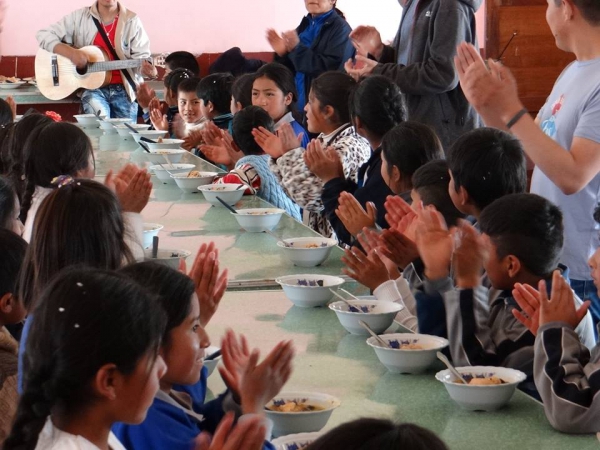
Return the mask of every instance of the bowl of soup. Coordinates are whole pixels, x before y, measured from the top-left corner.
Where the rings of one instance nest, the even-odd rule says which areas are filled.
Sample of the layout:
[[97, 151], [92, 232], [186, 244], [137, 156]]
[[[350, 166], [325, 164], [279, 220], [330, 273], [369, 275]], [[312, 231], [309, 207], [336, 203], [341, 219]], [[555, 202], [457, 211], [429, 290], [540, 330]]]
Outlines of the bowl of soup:
[[285, 211], [277, 208], [248, 208], [244, 209], [238, 209], [236, 214], [231, 213], [235, 218], [240, 226], [247, 232], [261, 232], [273, 230], [278, 224]]
[[295, 265], [301, 267], [314, 267], [322, 264], [329, 256], [332, 250], [337, 244], [337, 240], [321, 237], [302, 237], [298, 238], [285, 239], [277, 243], [285, 257]]
[[334, 409], [340, 406], [340, 400], [333, 396], [324, 393], [306, 392], [283, 392], [266, 404], [265, 409], [266, 416], [273, 422], [273, 436], [277, 437], [291, 434], [313, 432], [318, 432], [325, 426], [331, 415]]
[[243, 197], [245, 189], [244, 190], [244, 185], [238, 184], [216, 184], [202, 185], [197, 188], [201, 191], [207, 201], [214, 206], [225, 207], [218, 201], [217, 197], [221, 198], [226, 203], [231, 206], [235, 205]]
[[377, 334], [382, 333], [388, 329], [392, 324], [397, 313], [403, 309], [403, 306], [395, 302], [372, 300], [364, 300], [349, 300], [345, 303], [340, 301], [329, 304], [329, 309], [335, 312], [340, 323], [346, 330], [352, 334], [361, 335], [369, 335], [368, 331], [360, 325], [360, 321], [364, 322]]
[[304, 274], [298, 275], [290, 275], [276, 278], [276, 282], [281, 286], [285, 294], [294, 305], [301, 307], [317, 307], [326, 305], [332, 298], [334, 294], [331, 290], [336, 290], [344, 283], [344, 279], [334, 276], [326, 275]]

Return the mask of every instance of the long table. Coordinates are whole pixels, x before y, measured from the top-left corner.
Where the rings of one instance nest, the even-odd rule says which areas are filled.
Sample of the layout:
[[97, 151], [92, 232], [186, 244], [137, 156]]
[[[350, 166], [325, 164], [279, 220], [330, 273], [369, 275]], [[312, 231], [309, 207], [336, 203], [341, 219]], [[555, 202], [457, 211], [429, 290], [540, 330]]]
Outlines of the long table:
[[[150, 203], [142, 213], [145, 221], [161, 223], [165, 226], [160, 235], [161, 243], [170, 248], [184, 249], [195, 252], [203, 242], [215, 241], [223, 266], [229, 269], [232, 286], [240, 290], [228, 290], [208, 328], [213, 343], [217, 346], [227, 327], [246, 335], [252, 345], [261, 349], [263, 356], [280, 340], [293, 340], [297, 351], [292, 377], [286, 386], [287, 390], [324, 392], [338, 397], [342, 403], [329, 420], [325, 430], [352, 419], [370, 416], [417, 423], [434, 431], [454, 450], [509, 449], [597, 449], [599, 444], [595, 437], [567, 435], [553, 430], [546, 419], [540, 403], [518, 391], [506, 407], [496, 412], [469, 412], [463, 410], [450, 399], [443, 385], [434, 379], [435, 372], [443, 367], [436, 366], [423, 375], [394, 375], [387, 372], [363, 337], [349, 335], [340, 325], [334, 313], [326, 308], [303, 309], [292, 305], [281, 290], [267, 289], [276, 276], [299, 273], [339, 274], [342, 267], [340, 260], [342, 250], [336, 247], [323, 266], [310, 269], [297, 268], [283, 258], [273, 237], [263, 233], [247, 233], [240, 229], [235, 220], [225, 208], [209, 206], [201, 194], [183, 194], [175, 184], [163, 184], [153, 176], [154, 187]], [[148, 165], [143, 152], [132, 140], [123, 140], [116, 135], [104, 135], [98, 130], [86, 130], [92, 138], [96, 150], [97, 176], [100, 180], [109, 169], [117, 169], [127, 162], [134, 162], [142, 166]], [[274, 231], [280, 237], [312, 236], [314, 232], [286, 215]], [[189, 153], [183, 161], [195, 164], [198, 170], [219, 170]], [[268, 206], [263, 200], [248, 195], [236, 207]], [[225, 388], [219, 375], [212, 375], [209, 381], [209, 389], [216, 394]], [[350, 290], [362, 294], [366, 289], [355, 283], [349, 283]]]

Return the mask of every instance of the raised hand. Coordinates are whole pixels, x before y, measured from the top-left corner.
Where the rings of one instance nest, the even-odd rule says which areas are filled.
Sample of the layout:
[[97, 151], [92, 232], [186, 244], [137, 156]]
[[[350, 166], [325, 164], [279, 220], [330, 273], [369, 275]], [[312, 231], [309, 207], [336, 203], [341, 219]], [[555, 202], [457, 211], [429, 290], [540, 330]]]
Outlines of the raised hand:
[[273, 29], [268, 29], [266, 33], [266, 38], [269, 43], [274, 51], [281, 57], [288, 53], [285, 40]]
[[404, 269], [419, 257], [418, 249], [416, 243], [398, 230], [390, 228], [391, 229], [383, 230], [380, 236], [381, 240], [380, 253], [391, 260], [398, 267]]
[[221, 129], [211, 121], [207, 121], [204, 126], [200, 132], [202, 136], [204, 143], [210, 145], [220, 145], [220, 140], [223, 136], [223, 130]]
[[282, 156], [284, 152], [283, 143], [281, 138], [277, 135], [271, 132], [264, 127], [260, 127], [252, 130], [252, 134], [256, 142], [261, 148], [263, 151], [274, 159], [276, 159]]
[[127, 164], [117, 175], [113, 175], [112, 170], [108, 173], [105, 179], [105, 185], [115, 192], [120, 202], [123, 212], [129, 212], [140, 213], [148, 203], [152, 188], [151, 177], [146, 170], [137, 168], [134, 164]]
[[345, 250], [345, 254], [342, 258], [342, 262], [346, 265], [342, 272], [372, 290], [374, 290], [379, 286], [390, 279], [390, 276], [386, 266], [378, 253], [377, 249], [372, 250], [368, 255], [354, 246], [351, 250]]
[[152, 124], [155, 129], [164, 131], [168, 131], [169, 127], [167, 116], [163, 114], [160, 108], [154, 107], [154, 104], [150, 111], [150, 119]]
[[512, 292], [516, 301], [521, 308], [521, 312], [516, 308], [512, 310], [513, 316], [523, 324], [533, 335], [537, 335], [539, 327], [540, 307], [540, 292], [533, 287], [526, 284], [516, 283]]
[[13, 97], [12, 96], [8, 96], [5, 100], [9, 106], [11, 110], [13, 122], [16, 118], [17, 112], [17, 105]]
[[454, 235], [449, 230], [442, 215], [432, 206], [428, 206], [418, 212], [418, 222], [416, 230], [416, 243], [419, 254], [425, 266], [425, 276], [431, 280], [446, 278], [449, 274], [450, 264], [454, 247]]
[[150, 108], [150, 104], [152, 100], [156, 98], [157, 102], [156, 93], [147, 83], [141, 83], [138, 87], [136, 91], [136, 99], [140, 107], [144, 108]]
[[296, 48], [296, 47], [300, 42], [300, 40], [298, 34], [296, 30], [291, 30], [283, 33], [282, 34], [282, 39], [284, 40], [286, 48], [286, 52], [290, 52]]
[[344, 70], [357, 81], [366, 76], [372, 73], [372, 72], [378, 63], [368, 58], [358, 55], [357, 55], [354, 62], [351, 58], [344, 65]]
[[291, 341], [285, 341], [279, 343], [269, 354], [262, 363], [258, 364], [259, 354], [258, 350], [253, 351], [250, 356], [247, 367], [240, 380], [240, 384], [242, 401], [242, 412], [247, 413], [263, 414], [265, 404], [280, 392], [281, 388], [285, 385], [292, 373], [292, 361], [294, 357], [294, 349]]
[[453, 253], [453, 261], [454, 275], [457, 287], [465, 289], [469, 288], [473, 288], [479, 285], [484, 265], [489, 255], [488, 247], [482, 236], [468, 222], [463, 220], [458, 226], [456, 235], [458, 238], [458, 243]]
[[216, 163], [224, 165], [227, 167], [232, 167], [233, 163], [225, 147], [218, 145], [211, 145], [203, 144], [205, 145], [200, 145], [199, 149], [207, 158]]
[[[369, 255], [376, 250], [378, 256], [385, 265], [387, 269], [390, 279], [396, 279], [402, 275], [398, 269], [399, 265], [386, 256], [386, 248], [382, 237], [384, 230], [380, 233], [374, 229], [368, 228], [364, 228], [357, 236], [357, 238], [364, 251]], [[416, 251], [416, 245], [415, 247], [415, 253]]]
[[228, 412], [220, 422], [212, 439], [208, 432], [202, 432], [196, 439], [194, 449], [197, 450], [261, 450], [263, 447], [266, 430], [262, 417], [257, 415], [246, 417], [234, 426], [234, 416], [233, 412]]
[[376, 59], [380, 59], [384, 48], [380, 33], [373, 26], [359, 26], [351, 32], [349, 36], [359, 55], [366, 56], [369, 54], [373, 55]]
[[327, 149], [323, 149], [320, 139], [313, 139], [308, 145], [307, 149], [303, 154], [303, 158], [310, 171], [325, 183], [336, 178], [344, 178], [343, 166], [338, 153], [331, 146]]
[[226, 269], [221, 272], [219, 270], [218, 251], [212, 241], [210, 244], [203, 244], [198, 251], [189, 276], [194, 282], [196, 295], [197, 295], [200, 307], [200, 323], [205, 328], [216, 311], [227, 287], [227, 279], [228, 271]]
[[347, 192], [342, 192], [338, 198], [339, 205], [335, 212], [337, 216], [342, 222], [347, 230], [354, 236], [356, 236], [365, 228], [373, 228], [376, 223], [377, 211], [375, 205], [371, 202], [367, 202], [367, 211], [365, 211], [356, 198], [351, 194]]
[[416, 211], [404, 200], [398, 196], [388, 196], [385, 203], [386, 214], [385, 217], [391, 228], [394, 228], [400, 232], [405, 233], [412, 220], [416, 219], [417, 215]]
[[219, 371], [223, 380], [232, 393], [236, 402], [241, 403], [240, 390], [240, 379], [248, 363], [250, 352], [246, 339], [244, 335], [238, 336], [229, 328], [222, 340], [221, 347], [223, 365], [219, 367]]

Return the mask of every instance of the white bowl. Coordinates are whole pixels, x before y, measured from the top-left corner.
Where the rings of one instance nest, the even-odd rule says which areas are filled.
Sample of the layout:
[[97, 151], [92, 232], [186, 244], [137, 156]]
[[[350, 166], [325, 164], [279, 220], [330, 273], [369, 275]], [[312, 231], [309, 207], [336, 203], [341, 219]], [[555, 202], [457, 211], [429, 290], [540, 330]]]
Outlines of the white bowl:
[[135, 142], [139, 142], [142, 136], [147, 138], [148, 139], [155, 140], [159, 138], [160, 137], [165, 137], [168, 133], [167, 131], [159, 130], [140, 130], [136, 133], [130, 132], [130, 133], [135, 141]]
[[329, 309], [333, 310], [336, 314], [338, 319], [343, 327], [352, 334], [361, 335], [369, 335], [369, 332], [360, 325], [358, 321], [364, 321], [377, 334], [382, 333], [390, 327], [396, 314], [404, 308], [396, 302], [369, 300], [349, 300], [348, 303], [354, 306], [355, 311], [350, 311], [350, 307], [343, 302], [338, 301], [329, 305]]
[[[208, 372], [207, 376], [210, 376], [214, 371], [222, 359], [222, 355], [219, 355], [219, 356], [212, 360], [207, 360], [209, 361], [204, 360], [203, 365], [207, 368]], [[220, 347], [214, 346], [210, 346], [205, 349], [205, 356], [208, 356], [214, 353], [219, 350], [220, 350]]]
[[176, 270], [180, 269], [179, 268], [179, 263], [181, 258], [186, 259], [191, 255], [191, 252], [185, 250], [169, 249], [163, 249], [159, 248], [157, 258], [152, 258], [152, 249], [146, 249], [144, 252], [144, 261], [149, 261], [158, 263], [166, 265]]
[[91, 127], [98, 128], [99, 126], [99, 121], [98, 117], [94, 114], [78, 114], [73, 116], [77, 121], [79, 124], [85, 127]]
[[[120, 136], [124, 137], [125, 139], [130, 138], [130, 134], [132, 133], [130, 128], [123, 124], [118, 124], [114, 126], [114, 127]], [[129, 125], [135, 129], [142, 130], [146, 130], [151, 126], [148, 124], [131, 124]]]
[[[214, 172], [205, 172], [193, 171], [188, 174], [178, 174], [170, 176], [175, 180], [177, 185], [183, 192], [190, 193], [198, 193], [198, 187], [204, 185], [212, 183], [214, 179], [218, 174]], [[191, 177], [189, 176], [194, 173], [200, 176], [196, 176]]]
[[522, 382], [526, 379], [526, 375], [520, 371], [502, 367], [470, 366], [456, 368], [459, 373], [483, 377], [488, 377], [495, 376], [505, 381], [505, 384], [491, 385], [467, 385], [455, 382], [455, 378], [448, 369], [440, 371], [436, 375], [436, 379], [443, 382], [451, 398], [464, 409], [476, 411], [492, 411], [500, 408], [506, 404], [511, 398], [518, 384]]
[[420, 349], [412, 349], [390, 348], [383, 347], [373, 336], [367, 340], [367, 344], [373, 348], [381, 363], [392, 373], [408, 373], [413, 374], [420, 373], [427, 369], [436, 359], [436, 352], [448, 346], [448, 340], [440, 337], [422, 334], [402, 333], [380, 335], [380, 338], [387, 342], [391, 342], [395, 345], [410, 344], [415, 344], [424, 348]]
[[172, 182], [171, 175], [174, 174], [187, 174], [196, 166], [192, 164], [165, 164], [159, 165], [154, 165], [149, 167], [149, 170], [153, 171], [156, 176], [160, 180], [164, 183]]
[[147, 147], [152, 151], [162, 150], [169, 149], [179, 149], [184, 142], [184, 140], [180, 139], [162, 139], [162, 142], [144, 142]]
[[159, 231], [165, 227], [161, 224], [153, 223], [143, 223], [143, 248], [147, 248], [152, 247], [153, 237], [158, 235]]
[[313, 267], [322, 264], [329, 256], [332, 250], [337, 244], [337, 240], [320, 237], [303, 237], [299, 238], [286, 239], [277, 243], [278, 246], [283, 249], [284, 254], [294, 265], [302, 267]]
[[272, 440], [271, 443], [275, 446], [276, 450], [297, 450], [302, 449], [306, 447], [313, 442], [319, 438], [323, 434], [320, 432], [314, 432], [310, 433], [302, 433], [292, 434], [285, 436], [280, 437]]
[[[217, 196], [231, 206], [235, 205], [244, 195], [244, 185], [236, 184], [208, 184], [210, 185], [199, 186], [198, 188], [203, 194], [206, 200], [214, 206], [224, 206], [217, 200]], [[236, 189], [241, 186], [242, 188]]]
[[[280, 394], [265, 405], [266, 412], [266, 416], [273, 421], [273, 436], [276, 437], [295, 433], [316, 432], [322, 429], [326, 424], [335, 408], [339, 407], [341, 403], [339, 399], [327, 394], [303, 392], [285, 392]], [[277, 402], [293, 401], [305, 403], [319, 407], [324, 409], [318, 411], [296, 412], [278, 412], [267, 409]]]
[[241, 227], [248, 232], [261, 232], [273, 230], [278, 224], [285, 211], [277, 208], [249, 208], [245, 209], [238, 209], [236, 214], [230, 213], [234, 216]]
[[296, 306], [303, 307], [316, 307], [326, 305], [331, 299], [334, 296], [330, 289], [336, 289], [344, 283], [343, 279], [339, 277], [327, 275], [303, 274], [292, 275], [276, 278], [276, 282], [281, 285], [283, 290], [286, 295]]
[[155, 164], [176, 164], [182, 160], [183, 156], [187, 151], [183, 149], [163, 149], [165, 150], [151, 151], [150, 153], [146, 152], [145, 154], [149, 161]]

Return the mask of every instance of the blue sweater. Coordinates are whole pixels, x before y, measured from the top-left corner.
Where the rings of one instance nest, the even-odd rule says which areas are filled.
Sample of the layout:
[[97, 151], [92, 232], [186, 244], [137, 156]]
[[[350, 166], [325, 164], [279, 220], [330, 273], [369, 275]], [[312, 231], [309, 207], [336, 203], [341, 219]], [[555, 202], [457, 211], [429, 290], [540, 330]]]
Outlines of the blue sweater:
[[[155, 398], [143, 423], [139, 425], [130, 425], [119, 423], [113, 425], [112, 430], [126, 449], [131, 450], [191, 450], [195, 439], [203, 430], [213, 434], [224, 415], [223, 404], [225, 393], [209, 403], [203, 403], [206, 390], [207, 370], [203, 367], [200, 381], [194, 386], [174, 386], [173, 389], [190, 395], [194, 412], [203, 416], [203, 420], [197, 420], [178, 407], [160, 398]], [[275, 449], [269, 442], [265, 442], [263, 448], [270, 450]]]

